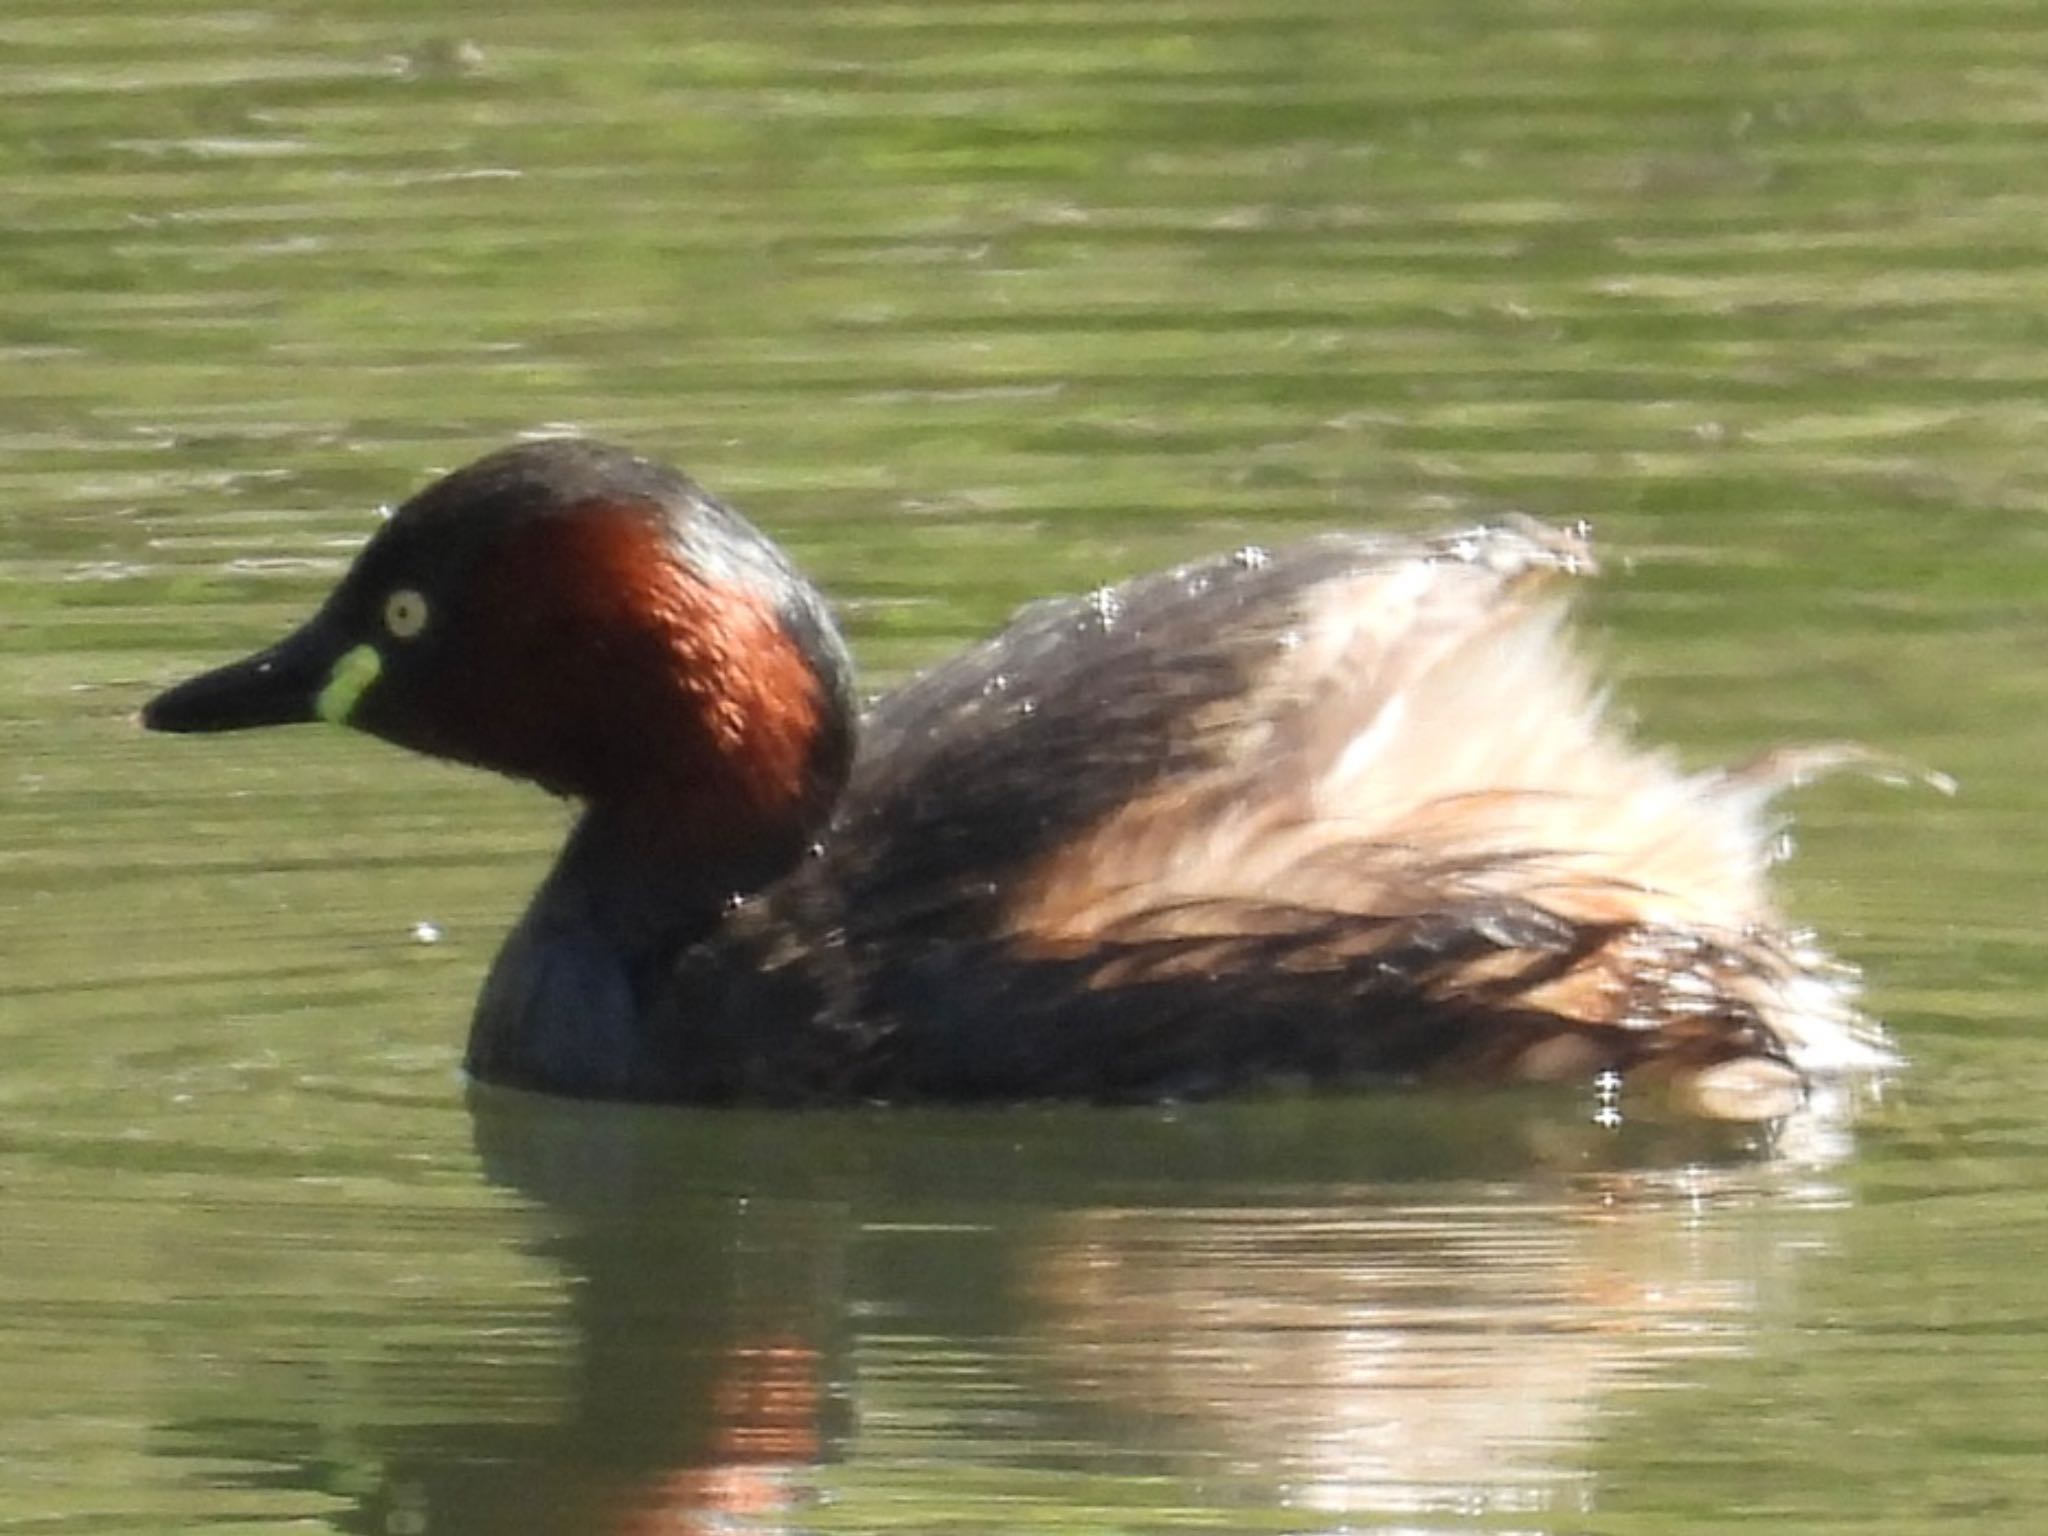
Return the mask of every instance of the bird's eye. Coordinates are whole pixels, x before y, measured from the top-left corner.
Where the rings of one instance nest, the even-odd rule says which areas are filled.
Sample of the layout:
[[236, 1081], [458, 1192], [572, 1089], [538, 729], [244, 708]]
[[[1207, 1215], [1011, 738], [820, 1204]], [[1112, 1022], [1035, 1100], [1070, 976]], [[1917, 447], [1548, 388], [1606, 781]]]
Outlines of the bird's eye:
[[384, 603], [383, 616], [385, 627], [395, 638], [409, 640], [420, 634], [429, 622], [429, 608], [425, 596], [416, 589], [402, 588], [391, 592]]

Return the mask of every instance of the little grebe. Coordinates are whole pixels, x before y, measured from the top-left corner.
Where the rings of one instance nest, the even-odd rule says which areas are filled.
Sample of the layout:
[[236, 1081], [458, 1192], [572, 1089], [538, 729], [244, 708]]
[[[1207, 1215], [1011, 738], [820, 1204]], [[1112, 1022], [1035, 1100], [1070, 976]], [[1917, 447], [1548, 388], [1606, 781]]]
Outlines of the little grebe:
[[272, 649], [170, 688], [144, 710], [149, 728], [194, 733], [326, 718], [418, 750], [530, 779], [585, 806], [562, 854], [490, 969], [471, 1026], [466, 1064], [478, 1078], [579, 1096], [670, 1101], [1183, 1097], [1281, 1081], [1583, 1079], [1609, 1070], [1665, 1085], [1710, 1114], [1780, 1114], [1813, 1075], [1890, 1061], [1882, 1035], [1854, 1012], [1842, 972], [1781, 924], [1764, 890], [1768, 802], [1799, 754], [1691, 777], [1621, 739], [1564, 635], [1552, 577], [1590, 567], [1583, 536], [1522, 522], [1431, 539], [1343, 535], [1203, 562], [1027, 609], [996, 637], [887, 695], [857, 727], [849, 658], [823, 600], [764, 535], [679, 473], [594, 441], [546, 440], [503, 449], [430, 485], [389, 518], [315, 616]]

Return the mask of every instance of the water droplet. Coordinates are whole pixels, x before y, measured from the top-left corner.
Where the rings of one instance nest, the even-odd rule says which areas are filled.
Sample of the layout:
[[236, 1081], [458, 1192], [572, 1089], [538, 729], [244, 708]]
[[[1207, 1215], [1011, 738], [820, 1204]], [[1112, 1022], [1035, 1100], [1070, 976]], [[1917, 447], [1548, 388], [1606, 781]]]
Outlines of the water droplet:
[[1603, 1129], [1616, 1130], [1623, 1122], [1624, 1118], [1620, 1105], [1623, 1078], [1620, 1072], [1611, 1068], [1598, 1073], [1594, 1080], [1596, 1103], [1592, 1122]]
[[1259, 570], [1270, 564], [1271, 557], [1264, 548], [1254, 545], [1246, 545], [1236, 550], [1231, 557], [1240, 568], [1247, 570]]
[[1101, 587], [1092, 592], [1087, 599], [1089, 608], [1102, 628], [1107, 629], [1113, 626], [1121, 615], [1123, 606], [1121, 594], [1115, 588]]
[[444, 933], [438, 924], [428, 920], [420, 920], [413, 924], [410, 931], [412, 939], [418, 944], [431, 945], [440, 942]]
[[1000, 673], [994, 673], [983, 684], [982, 692], [985, 697], [990, 697], [1003, 693], [1009, 687], [1009, 680], [1006, 674]]

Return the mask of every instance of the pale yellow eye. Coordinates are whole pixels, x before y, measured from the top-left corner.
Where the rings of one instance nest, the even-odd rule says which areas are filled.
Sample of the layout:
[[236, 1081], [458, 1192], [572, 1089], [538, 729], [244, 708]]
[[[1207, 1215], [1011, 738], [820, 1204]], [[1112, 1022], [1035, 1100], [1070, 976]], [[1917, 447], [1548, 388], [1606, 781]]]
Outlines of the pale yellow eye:
[[385, 627], [395, 637], [402, 640], [414, 638], [422, 632], [428, 623], [429, 610], [425, 595], [414, 589], [404, 588], [393, 591], [386, 599], [383, 614]]

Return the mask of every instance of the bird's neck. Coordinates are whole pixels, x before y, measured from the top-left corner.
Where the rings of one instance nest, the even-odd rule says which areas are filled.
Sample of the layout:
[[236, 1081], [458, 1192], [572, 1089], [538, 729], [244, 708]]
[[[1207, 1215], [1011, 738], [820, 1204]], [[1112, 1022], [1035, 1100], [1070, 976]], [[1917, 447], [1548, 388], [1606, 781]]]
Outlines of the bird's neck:
[[605, 1098], [657, 1097], [675, 1045], [662, 1034], [675, 1023], [654, 1016], [681, 951], [713, 935], [735, 900], [759, 891], [793, 869], [805, 856], [811, 829], [798, 823], [779, 828], [709, 823], [664, 799], [605, 799], [586, 807], [556, 863], [491, 966], [472, 1021], [467, 1066], [480, 1079], [579, 1096]]
[[606, 800], [585, 807], [534, 902], [556, 908], [562, 918], [587, 929], [634, 964], [666, 956], [714, 924], [734, 903], [774, 882], [801, 862], [815, 831], [803, 823], [771, 826], [736, 818], [718, 821], [672, 797], [643, 796], [632, 800]]

